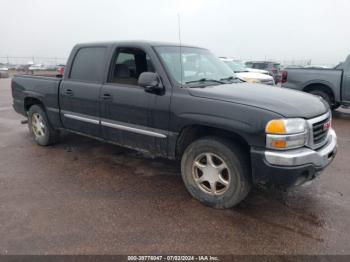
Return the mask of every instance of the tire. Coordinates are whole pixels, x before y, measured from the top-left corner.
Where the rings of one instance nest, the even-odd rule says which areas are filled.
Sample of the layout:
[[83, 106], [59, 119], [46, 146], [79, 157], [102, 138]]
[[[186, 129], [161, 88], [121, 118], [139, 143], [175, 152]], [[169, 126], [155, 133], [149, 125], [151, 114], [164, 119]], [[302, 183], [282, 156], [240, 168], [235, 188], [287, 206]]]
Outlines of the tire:
[[42, 107], [38, 105], [35, 105], [31, 106], [28, 112], [28, 126], [30, 134], [34, 141], [38, 144], [42, 146], [47, 146], [55, 143], [58, 142], [59, 138], [59, 131], [58, 131], [53, 128], [52, 127], [49, 122], [46, 114]]
[[336, 103], [332, 105], [331, 109], [334, 110], [338, 109], [341, 105], [340, 103]]
[[[206, 137], [195, 141], [187, 147], [182, 157], [181, 164], [181, 172], [184, 183], [187, 189], [194, 198], [207, 205], [212, 207], [221, 209], [226, 208], [230, 208], [241, 202], [248, 194], [251, 187], [249, 159], [241, 148], [230, 140], [212, 137]], [[208, 163], [210, 157], [212, 161]], [[218, 171], [220, 166], [222, 171]], [[226, 165], [226, 169], [222, 168]], [[216, 183], [212, 181], [217, 180]], [[212, 180], [210, 184], [209, 180]]]
[[309, 93], [311, 94], [322, 97], [328, 104], [331, 109], [333, 110], [334, 104], [333, 105], [332, 100], [330, 96], [330, 95], [323, 91], [319, 90], [314, 90]]

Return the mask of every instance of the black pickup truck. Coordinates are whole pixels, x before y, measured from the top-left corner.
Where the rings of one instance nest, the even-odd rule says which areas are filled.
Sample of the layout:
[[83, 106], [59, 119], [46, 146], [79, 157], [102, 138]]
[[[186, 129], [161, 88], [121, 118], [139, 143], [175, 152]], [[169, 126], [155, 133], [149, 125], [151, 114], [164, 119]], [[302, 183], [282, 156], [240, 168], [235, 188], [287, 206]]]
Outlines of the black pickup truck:
[[181, 160], [181, 174], [186, 187], [193, 196], [205, 204], [218, 208], [226, 208], [234, 206], [246, 197], [252, 185], [259, 183], [274, 183], [286, 186], [299, 185], [316, 177], [335, 157], [337, 145], [336, 135], [331, 126], [331, 112], [326, 102], [319, 97], [291, 90], [244, 82], [238, 79], [226, 65], [205, 48], [139, 41], [131, 42], [93, 43], [76, 45], [70, 55], [63, 78], [28, 76], [15, 76], [12, 81], [13, 106], [17, 112], [28, 118], [29, 130], [35, 142], [44, 146], [58, 142], [60, 130], [65, 130], [149, 153], [154, 156]]

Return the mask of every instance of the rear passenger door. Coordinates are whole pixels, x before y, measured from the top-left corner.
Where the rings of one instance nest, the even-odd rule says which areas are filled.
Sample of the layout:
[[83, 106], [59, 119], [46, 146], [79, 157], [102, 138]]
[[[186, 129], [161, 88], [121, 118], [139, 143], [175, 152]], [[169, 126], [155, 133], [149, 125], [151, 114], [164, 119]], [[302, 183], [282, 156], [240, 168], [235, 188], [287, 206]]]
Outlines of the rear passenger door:
[[100, 93], [102, 85], [102, 80], [105, 69], [106, 63], [107, 48], [104, 46], [81, 46], [83, 47], [78, 47], [72, 52], [76, 56], [70, 60], [72, 64], [67, 68], [71, 68], [62, 82], [60, 89], [60, 99], [61, 117], [64, 127], [71, 130], [98, 137], [101, 137], [100, 118], [99, 110], [100, 100]]

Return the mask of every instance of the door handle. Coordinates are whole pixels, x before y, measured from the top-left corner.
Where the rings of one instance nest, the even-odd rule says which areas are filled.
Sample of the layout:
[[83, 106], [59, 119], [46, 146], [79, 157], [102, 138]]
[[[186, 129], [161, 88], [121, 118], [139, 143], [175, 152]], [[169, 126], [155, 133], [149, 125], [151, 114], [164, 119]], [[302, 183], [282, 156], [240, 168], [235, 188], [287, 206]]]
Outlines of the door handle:
[[73, 91], [71, 89], [67, 89], [66, 92], [67, 95], [72, 96], [74, 95]]
[[104, 94], [103, 94], [101, 98], [104, 100], [112, 100], [112, 95], [107, 93], [106, 93]]

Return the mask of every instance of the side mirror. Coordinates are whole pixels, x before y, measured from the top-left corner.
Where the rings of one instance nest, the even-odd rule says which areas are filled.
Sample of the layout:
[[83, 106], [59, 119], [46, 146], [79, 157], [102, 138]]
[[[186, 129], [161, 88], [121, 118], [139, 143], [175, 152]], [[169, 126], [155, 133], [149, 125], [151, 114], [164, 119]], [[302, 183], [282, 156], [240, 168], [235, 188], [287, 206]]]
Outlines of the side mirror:
[[138, 79], [138, 85], [144, 88], [146, 92], [157, 93], [159, 93], [163, 91], [163, 87], [160, 81], [158, 74], [151, 72], [142, 72]]

